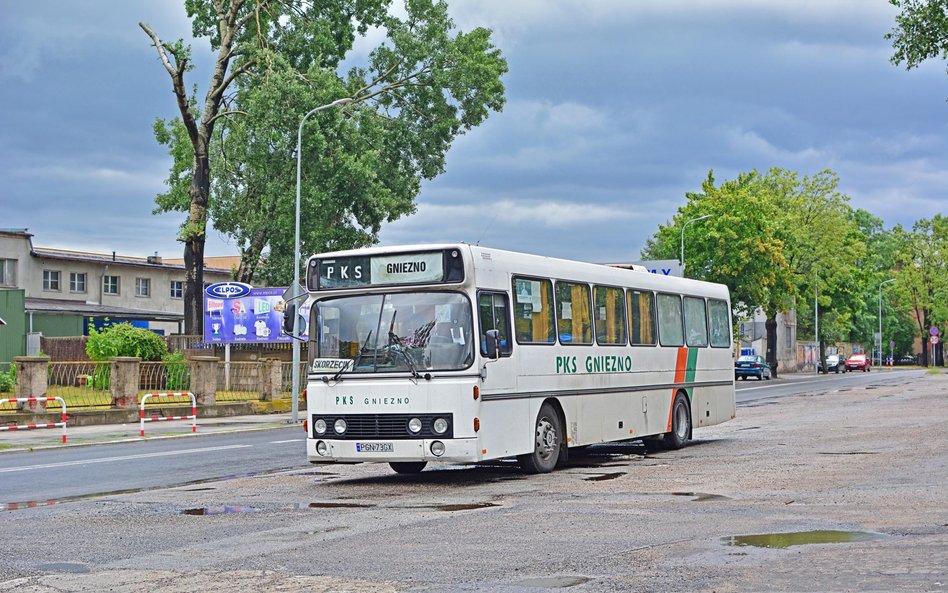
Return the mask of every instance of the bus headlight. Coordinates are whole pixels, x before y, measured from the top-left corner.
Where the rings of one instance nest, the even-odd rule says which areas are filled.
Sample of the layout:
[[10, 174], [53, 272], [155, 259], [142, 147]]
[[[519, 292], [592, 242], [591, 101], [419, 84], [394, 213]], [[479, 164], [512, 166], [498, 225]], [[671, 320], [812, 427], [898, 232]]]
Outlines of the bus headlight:
[[327, 425], [325, 419], [319, 418], [314, 423], [314, 429], [316, 433], [321, 435], [325, 433], [327, 429]]
[[434, 432], [438, 434], [443, 434], [447, 431], [448, 427], [448, 423], [446, 419], [439, 417], [434, 420], [432, 427]]
[[416, 417], [414, 417], [409, 420], [408, 425], [409, 431], [415, 434], [419, 433], [422, 429], [422, 423], [420, 419]]
[[327, 455], [328, 451], [328, 447], [324, 441], [318, 441], [316, 445], [316, 450], [319, 455], [323, 456]]
[[445, 446], [443, 442], [439, 441], [433, 441], [430, 446], [430, 450], [433, 455], [440, 457], [445, 453]]
[[347, 422], [341, 418], [336, 420], [334, 424], [334, 428], [335, 432], [341, 435], [346, 432], [347, 426]]

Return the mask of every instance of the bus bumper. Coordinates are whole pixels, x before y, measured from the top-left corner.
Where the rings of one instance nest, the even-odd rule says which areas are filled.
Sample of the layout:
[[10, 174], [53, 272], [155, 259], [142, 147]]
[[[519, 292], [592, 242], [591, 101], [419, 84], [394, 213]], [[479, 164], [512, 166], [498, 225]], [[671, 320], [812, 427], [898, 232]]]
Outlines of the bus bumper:
[[[307, 438], [307, 458], [312, 463], [338, 462], [342, 463], [407, 461], [446, 462], [460, 463], [481, 461], [482, 457], [476, 438], [396, 440], [392, 441], [370, 440], [361, 441], [320, 439]], [[444, 453], [436, 456], [432, 451], [432, 445], [437, 442], [444, 444]], [[320, 455], [316, 445], [321, 442], [326, 444], [326, 454]], [[386, 448], [387, 444], [391, 446], [391, 451], [370, 452], [363, 449]]]

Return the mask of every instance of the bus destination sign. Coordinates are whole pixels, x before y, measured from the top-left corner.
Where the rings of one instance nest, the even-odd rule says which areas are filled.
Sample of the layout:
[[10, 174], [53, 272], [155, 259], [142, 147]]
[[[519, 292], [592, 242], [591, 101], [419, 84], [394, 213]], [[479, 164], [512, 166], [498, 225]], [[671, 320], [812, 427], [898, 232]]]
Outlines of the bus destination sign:
[[444, 251], [407, 254], [383, 255], [326, 259], [318, 261], [318, 289], [334, 289], [372, 286], [435, 283], [445, 282]]

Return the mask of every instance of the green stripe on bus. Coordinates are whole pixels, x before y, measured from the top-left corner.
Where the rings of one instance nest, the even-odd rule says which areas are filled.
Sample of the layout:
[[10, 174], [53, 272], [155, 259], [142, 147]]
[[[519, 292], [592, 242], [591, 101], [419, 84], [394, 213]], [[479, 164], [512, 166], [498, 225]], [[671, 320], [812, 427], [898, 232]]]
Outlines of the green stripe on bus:
[[[689, 383], [694, 382], [696, 371], [696, 367], [697, 357], [699, 349], [697, 348], [689, 348], [686, 366], [686, 370], [685, 381]], [[690, 401], [692, 399], [693, 389], [691, 388], [685, 389]]]

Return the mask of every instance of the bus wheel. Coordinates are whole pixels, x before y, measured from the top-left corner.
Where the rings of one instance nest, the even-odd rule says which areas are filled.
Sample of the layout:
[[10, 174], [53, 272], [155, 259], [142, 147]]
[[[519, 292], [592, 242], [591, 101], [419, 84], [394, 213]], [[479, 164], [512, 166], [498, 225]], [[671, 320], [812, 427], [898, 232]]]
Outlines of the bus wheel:
[[562, 434], [559, 425], [559, 419], [553, 407], [548, 403], [544, 403], [541, 407], [536, 421], [535, 428], [534, 450], [532, 454], [518, 455], [518, 461], [522, 469], [528, 473], [547, 473], [552, 471], [556, 466], [560, 454]]
[[685, 446], [691, 435], [692, 427], [691, 415], [687, 398], [683, 393], [679, 392], [675, 397], [672, 413], [672, 431], [666, 434], [664, 438], [665, 447], [669, 449], [679, 449]]
[[416, 474], [421, 472], [426, 466], [427, 462], [421, 461], [423, 462], [390, 462], [389, 465], [395, 472], [402, 474]]

